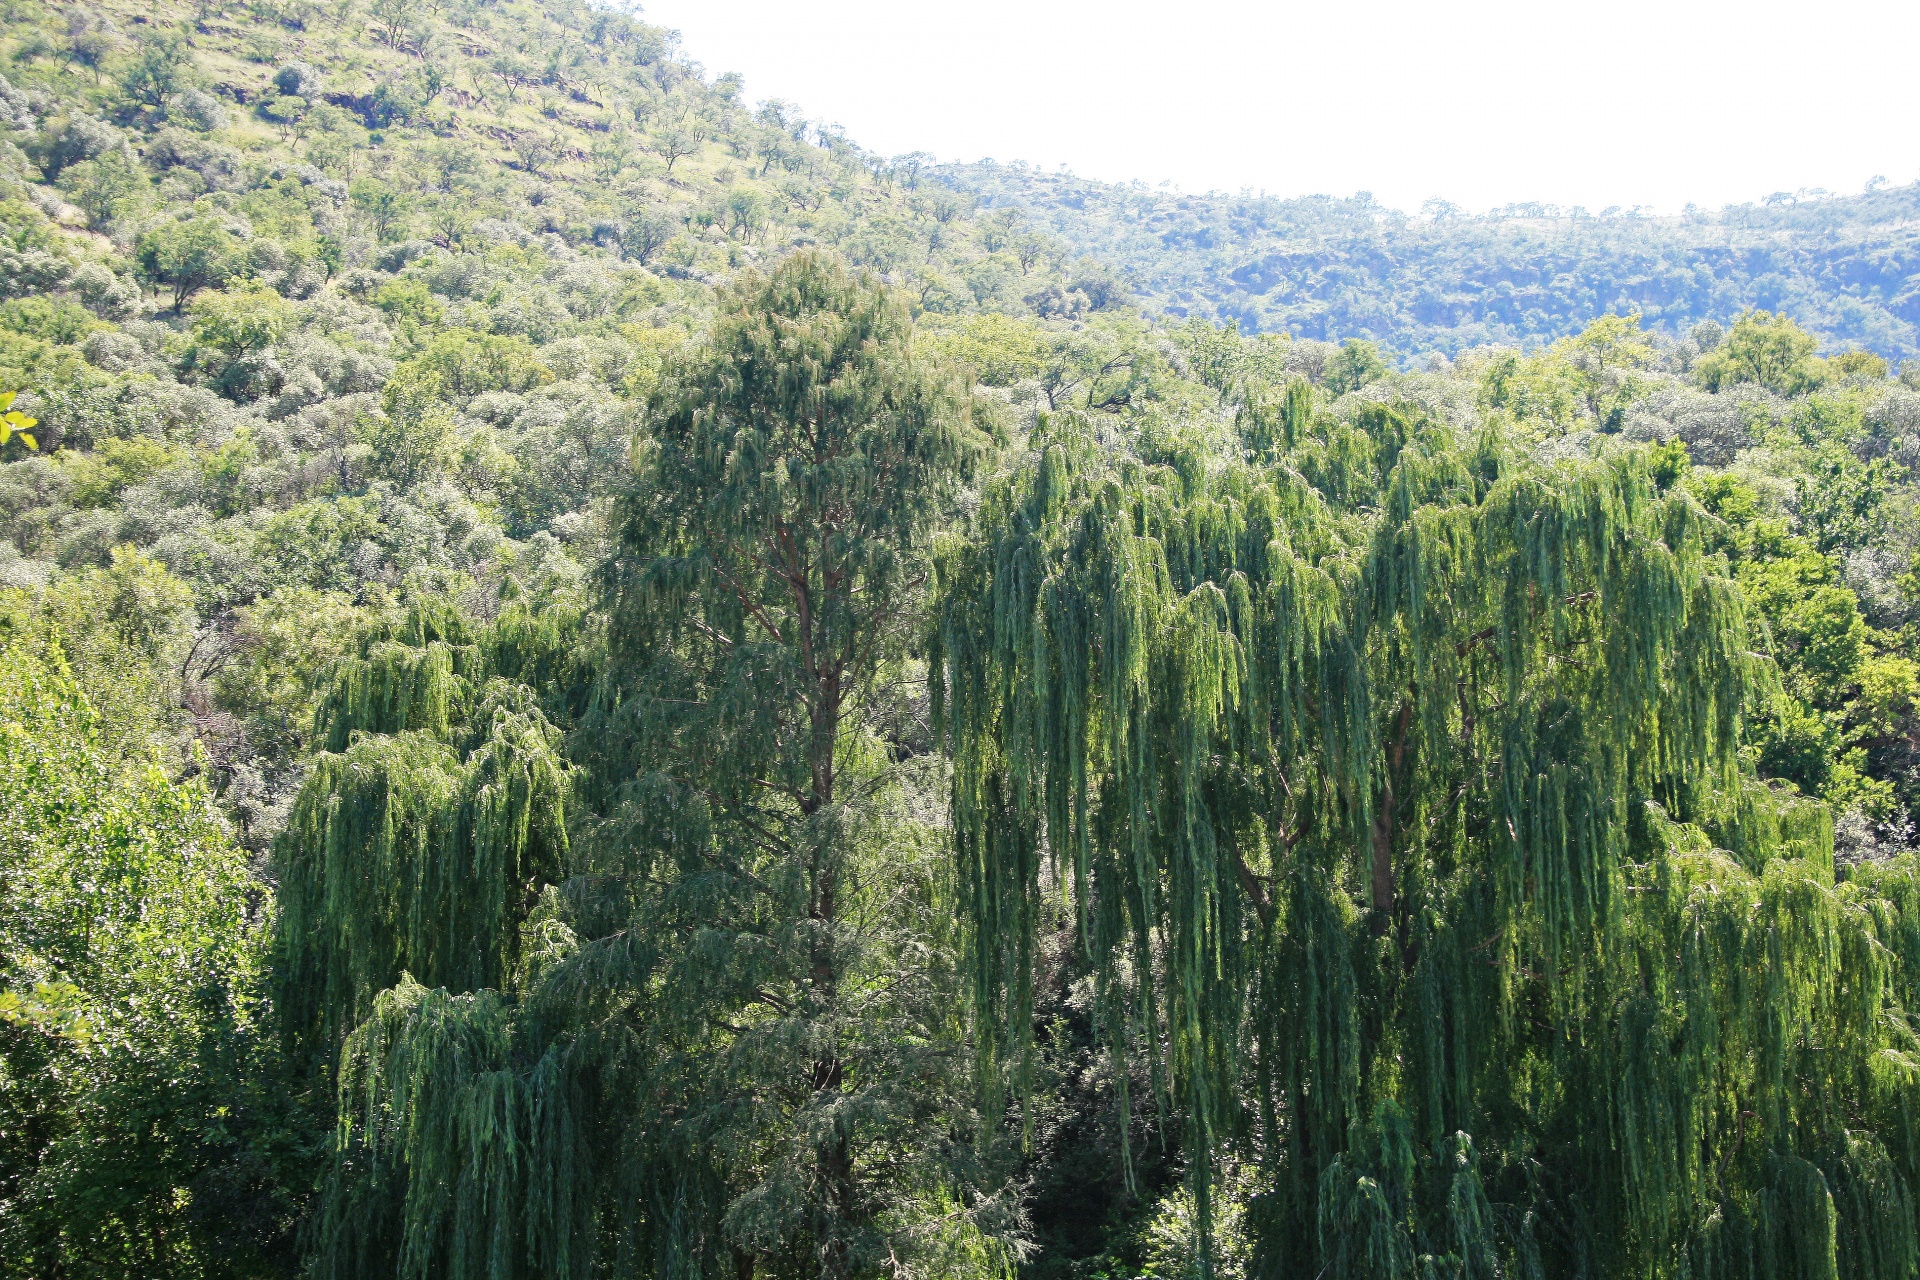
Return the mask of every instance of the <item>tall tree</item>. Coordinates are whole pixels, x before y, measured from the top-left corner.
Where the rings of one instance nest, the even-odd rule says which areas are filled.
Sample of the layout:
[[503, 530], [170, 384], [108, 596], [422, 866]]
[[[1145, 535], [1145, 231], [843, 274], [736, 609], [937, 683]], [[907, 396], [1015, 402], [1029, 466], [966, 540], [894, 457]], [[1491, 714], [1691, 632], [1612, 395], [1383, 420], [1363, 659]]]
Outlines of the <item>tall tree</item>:
[[666, 883], [647, 909], [650, 936], [690, 943], [669, 969], [682, 1030], [714, 1053], [695, 1088], [704, 1108], [726, 1165], [728, 1234], [737, 1250], [770, 1258], [801, 1249], [810, 1270], [833, 1280], [874, 1269], [907, 1219], [889, 1197], [943, 1195], [926, 1162], [960, 1157], [951, 1133], [956, 1026], [940, 995], [955, 974], [942, 960], [932, 831], [900, 810], [931, 781], [900, 703], [921, 621], [927, 547], [983, 447], [963, 378], [916, 345], [905, 299], [821, 253], [801, 253], [733, 290], [707, 342], [683, 361], [653, 397], [639, 483], [623, 506], [619, 551], [609, 570], [609, 703], [604, 742], [620, 745], [594, 762], [615, 827], [633, 834], [602, 853]]
[[806, 252], [729, 290], [708, 338], [677, 360], [652, 397], [634, 487], [619, 503], [615, 553], [606, 566], [599, 683], [572, 737], [580, 782], [574, 876], [519, 925], [521, 963], [491, 991], [432, 990], [404, 979], [375, 997], [347, 1043], [340, 1081], [344, 1146], [322, 1227], [325, 1269], [343, 1276], [400, 1266], [414, 1275], [700, 1274], [845, 1278], [998, 1262], [1012, 1218], [992, 1176], [996, 1147], [972, 1114], [946, 847], [937, 822], [941, 762], [915, 706], [929, 544], [985, 446], [963, 378], [919, 349], [903, 297], [825, 254]]
[[1826, 809], [1764, 788], [1741, 761], [1743, 711], [1772, 677], [1750, 648], [1741, 596], [1703, 544], [1704, 513], [1632, 451], [1557, 465], [1529, 460], [1492, 431], [1464, 441], [1415, 410], [1370, 406], [1349, 426], [1289, 398], [1288, 413], [1245, 412], [1244, 463], [1197, 427], [1125, 435], [1065, 414], [1044, 424], [1030, 462], [987, 495], [976, 539], [943, 562], [939, 669], [984, 1069], [1018, 1089], [1030, 1063], [1035, 940], [1063, 890], [1098, 975], [1099, 1016], [1116, 1057], [1147, 1060], [1164, 1101], [1182, 1112], [1202, 1239], [1220, 1169], [1252, 1174], [1257, 1274], [1351, 1276], [1912, 1274], [1918, 1165], [1913, 970], [1913, 865], [1837, 885]]

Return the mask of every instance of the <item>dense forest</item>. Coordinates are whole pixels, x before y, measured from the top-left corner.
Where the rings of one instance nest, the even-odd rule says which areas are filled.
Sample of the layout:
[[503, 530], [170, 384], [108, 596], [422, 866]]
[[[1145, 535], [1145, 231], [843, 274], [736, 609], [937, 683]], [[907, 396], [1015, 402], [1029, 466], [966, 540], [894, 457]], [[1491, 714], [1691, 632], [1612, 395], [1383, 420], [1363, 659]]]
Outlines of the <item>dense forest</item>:
[[1914, 189], [1657, 219], [1390, 213], [1365, 202], [1195, 199], [1002, 167], [881, 156], [682, 57], [671, 34], [608, 7], [509, 0], [15, 4], [0, 15], [0, 1273], [10, 1277], [882, 1280], [1920, 1278], [1920, 406], [1901, 237]]
[[1364, 338], [1415, 358], [1436, 351], [1451, 357], [1474, 345], [1544, 343], [1572, 334], [1597, 314], [1633, 312], [1677, 338], [1702, 320], [1723, 321], [1744, 308], [1783, 310], [1831, 341], [1868, 347], [1895, 359], [1920, 355], [1920, 298], [1910, 283], [1920, 263], [1920, 183], [1891, 188], [1879, 179], [1860, 195], [1777, 192], [1762, 203], [1658, 218], [1637, 210], [1513, 206], [1476, 216], [1436, 199], [1414, 217], [1380, 206], [1364, 193], [1351, 198], [1196, 195], [1136, 183], [1116, 186], [1024, 166], [983, 163], [939, 167], [935, 175], [986, 208], [1120, 267], [1146, 304], [1172, 315], [1320, 339]]

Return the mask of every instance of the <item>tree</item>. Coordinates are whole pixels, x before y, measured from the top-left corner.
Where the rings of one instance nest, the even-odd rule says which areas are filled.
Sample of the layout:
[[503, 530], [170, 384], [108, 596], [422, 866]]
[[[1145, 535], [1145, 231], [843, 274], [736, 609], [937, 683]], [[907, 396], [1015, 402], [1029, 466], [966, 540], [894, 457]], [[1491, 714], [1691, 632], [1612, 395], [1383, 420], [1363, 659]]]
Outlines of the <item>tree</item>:
[[[924, 1163], [945, 1144], [927, 1127], [950, 1097], [933, 1052], [899, 1054], [885, 1045], [932, 1010], [868, 992], [877, 969], [930, 923], [887, 909], [887, 862], [906, 855], [881, 808], [903, 783], [886, 763], [885, 682], [905, 674], [927, 541], [981, 447], [960, 381], [916, 349], [903, 300], [818, 253], [802, 253], [734, 290], [708, 343], [668, 378], [650, 405], [652, 437], [639, 485], [626, 503], [611, 602], [612, 677], [625, 692], [618, 721], [635, 754], [601, 776], [631, 791], [624, 822], [647, 821], [657, 834], [630, 853], [678, 885], [660, 905], [673, 925], [729, 939], [710, 978], [687, 969], [681, 984], [711, 991], [688, 1015], [704, 1039], [732, 1023], [746, 1029], [713, 1041], [724, 1065], [711, 1084], [757, 1060], [781, 1104], [730, 1128], [722, 1147], [750, 1138], [764, 1153], [734, 1173], [726, 1218], [737, 1249], [770, 1256], [803, 1243], [820, 1275], [840, 1278], [872, 1267], [886, 1195], [926, 1193]], [[877, 1180], [890, 1164], [902, 1180], [886, 1190]], [[664, 801], [678, 819], [648, 817]]]
[[1759, 784], [1743, 764], [1743, 717], [1771, 701], [1772, 672], [1750, 653], [1745, 607], [1686, 492], [1658, 487], [1643, 452], [1544, 465], [1489, 430], [1466, 442], [1410, 406], [1371, 405], [1354, 424], [1294, 411], [1243, 464], [1207, 451], [1204, 436], [1056, 414], [1032, 437], [1030, 460], [987, 494], [973, 536], [942, 561], [935, 699], [954, 762], [953, 811], [984, 1077], [1017, 1099], [1034, 1066], [1033, 978], [1041, 935], [1061, 919], [1093, 969], [1094, 1018], [1118, 1063], [1140, 1062], [1160, 1108], [1179, 1112], [1204, 1276], [1222, 1168], [1260, 1171], [1243, 1225], [1256, 1241], [1252, 1270], [1267, 1275], [1667, 1274], [1687, 1259], [1724, 1259], [1772, 1276], [1915, 1260], [1911, 1192], [1920, 1180], [1910, 1072], [1880, 1073], [1878, 1055], [1912, 1053], [1915, 972], [1870, 958], [1905, 944], [1920, 897], [1911, 859], [1866, 884], [1835, 884], [1827, 809]]
[[[415, 1240], [417, 1265], [457, 1278], [512, 1267], [521, 1247], [556, 1275], [636, 1256], [678, 1272], [840, 1277], [876, 1274], [885, 1262], [996, 1256], [994, 1213], [1005, 1213], [981, 1166], [994, 1143], [974, 1130], [964, 1088], [938, 835], [923, 815], [939, 770], [902, 715], [929, 540], [981, 449], [963, 382], [917, 347], [905, 301], [825, 254], [802, 253], [728, 291], [708, 341], [673, 367], [649, 402], [650, 437], [618, 517], [618, 550], [606, 570], [605, 669], [574, 739], [583, 784], [577, 876], [521, 933], [549, 948], [525, 985], [462, 995], [403, 984], [378, 997], [346, 1048], [343, 1105], [364, 1176], [333, 1195], [326, 1254], [347, 1270], [392, 1268], [366, 1241]], [[453, 1169], [468, 1168], [483, 1197], [451, 1201]], [[386, 1196], [409, 1190], [391, 1218], [356, 1207]], [[365, 1102], [394, 1096], [393, 1124]]]
[[463, 404], [475, 396], [492, 391], [524, 392], [553, 380], [553, 372], [540, 362], [539, 351], [522, 336], [486, 334], [463, 328], [449, 328], [434, 334], [418, 353], [396, 369], [392, 384], [396, 394], [442, 396]]
[[154, 110], [164, 107], [168, 99], [184, 87], [183, 76], [192, 63], [183, 35], [176, 33], [155, 33], [143, 36], [131, 61], [121, 75], [121, 87], [129, 98]]
[[68, 56], [74, 63], [89, 68], [97, 85], [104, 60], [122, 43], [119, 32], [112, 22], [101, 15], [73, 11], [67, 17], [68, 43]]
[[215, 293], [203, 293], [195, 299], [191, 308], [193, 337], [196, 343], [214, 348], [230, 357], [238, 357], [268, 349], [285, 340], [297, 320], [294, 307], [273, 290], [259, 286]]
[[62, 174], [63, 185], [87, 216], [90, 227], [98, 230], [107, 228], [116, 220], [138, 210], [149, 185], [146, 172], [128, 148], [116, 145], [93, 158], [74, 165]]
[[173, 782], [156, 763], [131, 763], [103, 739], [99, 715], [76, 687], [57, 643], [22, 643], [17, 597], [3, 601], [9, 638], [0, 653], [0, 1033], [0, 1275], [257, 1277], [291, 1265], [298, 1166], [280, 1163], [299, 1131], [282, 1092], [264, 998], [265, 931], [256, 906], [262, 892], [202, 781]]
[[382, 397], [382, 412], [363, 416], [356, 424], [357, 433], [371, 451], [378, 473], [407, 488], [444, 468], [452, 459], [458, 439], [458, 426], [451, 408], [441, 398], [444, 383], [435, 375], [416, 366], [390, 378]]
[[295, 61], [284, 65], [277, 70], [273, 79], [274, 86], [281, 95], [309, 101], [321, 95], [324, 89], [324, 78], [318, 69], [309, 64]]
[[708, 137], [708, 124], [702, 119], [691, 116], [677, 123], [670, 124], [654, 135], [655, 148], [666, 162], [666, 171], [670, 175], [677, 160], [698, 153]]
[[1640, 328], [1639, 315], [1597, 317], [1580, 335], [1560, 340], [1555, 349], [1571, 366], [1588, 414], [1602, 431], [1617, 432], [1623, 428], [1627, 410], [1645, 388], [1635, 372], [1650, 365], [1654, 354]]
[[1813, 354], [1819, 342], [1782, 312], [1778, 315], [1758, 310], [1741, 314], [1723, 340], [1701, 358], [1695, 367], [1696, 378], [1711, 391], [1739, 383], [1756, 383], [1784, 396], [1795, 396], [1815, 388], [1825, 380], [1825, 371]]
[[402, 237], [413, 208], [413, 200], [408, 194], [377, 178], [363, 177], [353, 181], [350, 187], [350, 199], [354, 207], [362, 216], [378, 241], [382, 243]]
[[1388, 370], [1374, 343], [1356, 339], [1349, 339], [1341, 344], [1340, 350], [1326, 366], [1325, 384], [1330, 392], [1337, 395], [1356, 390], [1385, 375]]
[[1042, 330], [1038, 336], [1041, 349], [1033, 369], [1049, 411], [1071, 409], [1118, 414], [1130, 408], [1163, 364], [1143, 325], [1135, 317], [1106, 315], [1074, 328]]
[[610, 131], [604, 138], [596, 138], [591, 147], [590, 154], [596, 174], [603, 181], [611, 181], [617, 178], [632, 160], [634, 149], [631, 135], [624, 129]]
[[135, 243], [135, 257], [143, 273], [154, 283], [172, 289], [174, 313], [181, 313], [188, 299], [203, 289], [221, 285], [242, 271], [243, 261], [237, 239], [224, 223], [203, 213], [184, 220], [169, 219], [141, 233]]
[[281, 880], [278, 956], [283, 1031], [296, 1060], [328, 1081], [348, 1036], [374, 1012], [378, 999], [408, 974], [458, 993], [509, 983], [521, 941], [517, 928], [544, 886], [559, 879], [567, 846], [563, 814], [568, 778], [555, 752], [556, 734], [521, 686], [489, 676], [455, 620], [417, 608], [402, 627], [370, 630], [357, 658], [341, 664], [316, 720], [322, 755], [315, 760], [275, 854]]
[[538, 174], [555, 158], [556, 152], [551, 139], [530, 130], [517, 132], [512, 138], [510, 145], [523, 170], [531, 174]]
[[389, 45], [398, 47], [404, 44], [423, 7], [419, 0], [374, 0], [371, 9], [372, 15], [380, 27], [380, 38]]
[[754, 236], [765, 228], [768, 215], [767, 201], [759, 192], [750, 187], [735, 187], [727, 193], [724, 207], [725, 229], [729, 237], [738, 238], [747, 243], [752, 243]]
[[1856, 348], [1843, 351], [1828, 359], [1827, 364], [1833, 375], [1840, 378], [1861, 377], [1874, 382], [1884, 380], [1889, 375], [1890, 367], [1886, 360], [1873, 352]]
[[640, 209], [622, 223], [620, 235], [620, 245], [623, 255], [644, 266], [680, 229], [674, 218], [653, 209]]
[[1798, 480], [1800, 517], [1818, 551], [1826, 554], [1870, 545], [1886, 533], [1888, 521], [1887, 502], [1903, 468], [1893, 459], [1883, 456], [1864, 461], [1838, 442], [1828, 442], [1810, 452], [1804, 477]]

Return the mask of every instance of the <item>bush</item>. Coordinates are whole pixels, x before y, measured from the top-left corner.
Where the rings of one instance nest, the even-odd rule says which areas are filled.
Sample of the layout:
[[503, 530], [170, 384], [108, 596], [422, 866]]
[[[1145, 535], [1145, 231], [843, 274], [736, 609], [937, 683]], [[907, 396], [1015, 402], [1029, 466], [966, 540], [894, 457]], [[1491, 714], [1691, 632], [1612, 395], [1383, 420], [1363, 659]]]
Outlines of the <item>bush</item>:
[[248, 1274], [288, 1259], [295, 1202], [274, 1177], [276, 1139], [286, 1133], [287, 1094], [273, 1083], [274, 1045], [263, 1021], [266, 929], [252, 904], [262, 892], [204, 787], [116, 755], [102, 743], [98, 716], [67, 673], [59, 648], [23, 644], [17, 632], [0, 654], [0, 871], [9, 889], [0, 903], [0, 1131], [0, 1182], [13, 1192], [0, 1231], [11, 1275], [175, 1275], [185, 1259], [214, 1276]]
[[310, 100], [322, 94], [322, 76], [316, 68], [303, 62], [295, 62], [283, 66], [276, 72], [273, 82], [275, 88], [283, 95]]
[[209, 132], [225, 128], [228, 123], [228, 112], [218, 99], [199, 89], [188, 89], [175, 97], [168, 105], [169, 119], [177, 119], [195, 129], [205, 132]]

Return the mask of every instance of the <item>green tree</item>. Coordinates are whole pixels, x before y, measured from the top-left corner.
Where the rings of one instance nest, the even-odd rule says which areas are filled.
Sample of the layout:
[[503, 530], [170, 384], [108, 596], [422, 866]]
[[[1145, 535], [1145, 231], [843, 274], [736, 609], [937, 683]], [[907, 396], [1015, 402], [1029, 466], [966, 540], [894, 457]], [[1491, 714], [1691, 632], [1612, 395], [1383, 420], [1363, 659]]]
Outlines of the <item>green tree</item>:
[[1864, 513], [1873, 516], [1883, 495], [1854, 505], [1873, 490], [1840, 479], [1870, 470], [1843, 448], [1830, 444], [1814, 452], [1814, 474], [1801, 482], [1801, 525], [1814, 540], [1788, 532], [1784, 522], [1760, 517], [1757, 494], [1726, 473], [1694, 473], [1686, 483], [1722, 522], [1718, 548], [1731, 558], [1746, 601], [1765, 624], [1767, 647], [1781, 674], [1779, 694], [1761, 706], [1751, 738], [1761, 772], [1826, 801], [1838, 817], [1854, 807], [1883, 819], [1895, 810], [1905, 770], [1881, 768], [1876, 777], [1868, 772], [1868, 749], [1904, 751], [1901, 722], [1912, 682], [1909, 661], [1887, 651], [1892, 639], [1868, 628], [1857, 597], [1842, 579], [1836, 557], [1817, 548]]
[[1645, 389], [1636, 372], [1650, 365], [1654, 354], [1641, 328], [1638, 314], [1625, 316], [1610, 315], [1597, 318], [1580, 334], [1557, 343], [1554, 350], [1571, 366], [1587, 412], [1601, 431], [1616, 432], [1623, 428], [1627, 410]]
[[[451, 610], [417, 604], [404, 618], [381, 620], [361, 634], [357, 654], [336, 664], [314, 720], [319, 755], [313, 762], [274, 854], [281, 884], [276, 953], [282, 1032], [298, 1066], [313, 1079], [330, 1083], [347, 1037], [372, 1014], [381, 995], [409, 974], [457, 993], [510, 984], [521, 945], [519, 925], [545, 885], [559, 880], [568, 845], [564, 814], [569, 777], [556, 752], [557, 734], [523, 686], [502, 677], [474, 635]], [[352, 1187], [335, 1198], [331, 1211], [344, 1214], [365, 1198], [383, 1208], [378, 1187]], [[350, 1163], [358, 1157], [350, 1146], [337, 1154]]]
[[191, 58], [184, 35], [172, 32], [157, 32], [143, 36], [120, 78], [121, 89], [135, 102], [155, 110], [163, 109], [168, 99], [185, 87], [185, 77], [191, 66]]
[[1723, 340], [1696, 363], [1695, 374], [1710, 391], [1741, 383], [1756, 383], [1784, 396], [1796, 396], [1819, 386], [1825, 379], [1825, 370], [1814, 355], [1819, 341], [1784, 314], [1755, 310], [1741, 314]]
[[1871, 351], [1855, 348], [1840, 352], [1826, 361], [1829, 371], [1836, 377], [1843, 378], [1858, 377], [1873, 381], [1883, 380], [1889, 376], [1890, 368], [1887, 360]]
[[239, 1277], [274, 1273], [292, 1265], [302, 1133], [280, 1085], [264, 980], [266, 930], [257, 906], [263, 894], [201, 781], [173, 782], [158, 765], [127, 758], [103, 741], [97, 716], [68, 673], [58, 643], [28, 647], [16, 631], [0, 653], [0, 1078], [0, 1275]]
[[63, 186], [72, 196], [77, 206], [87, 214], [89, 226], [97, 230], [105, 230], [116, 220], [138, 213], [149, 187], [147, 176], [136, 159], [126, 147], [114, 147], [93, 158], [74, 165], [63, 174]]
[[690, 116], [680, 122], [671, 124], [657, 132], [653, 138], [654, 148], [665, 161], [666, 171], [670, 176], [678, 160], [698, 153], [705, 143], [709, 133], [709, 124], [699, 117]]
[[[757, 1074], [781, 1101], [714, 1134], [733, 1159], [724, 1218], [735, 1249], [775, 1260], [798, 1245], [809, 1272], [836, 1278], [869, 1271], [886, 1252], [913, 1248], [911, 1215], [889, 1214], [888, 1198], [938, 1195], [941, 1163], [950, 1160], [952, 1034], [941, 1027], [938, 962], [906, 985], [875, 984], [876, 977], [937, 938], [931, 884], [914, 882], [913, 828], [888, 817], [907, 779], [888, 763], [887, 688], [911, 650], [927, 544], [982, 446], [960, 381], [916, 348], [903, 299], [820, 254], [801, 254], [734, 290], [708, 343], [672, 372], [650, 403], [651, 436], [639, 485], [625, 507], [611, 609], [611, 674], [622, 690], [629, 756], [600, 776], [627, 791], [621, 824], [647, 821], [652, 836], [631, 852], [676, 886], [660, 905], [662, 926], [730, 939], [707, 979], [691, 968], [675, 976], [689, 994], [707, 987], [683, 1027], [714, 1048], [718, 1071], [684, 1082], [712, 1105]], [[663, 801], [679, 818], [650, 818]]]
[[403, 45], [409, 39], [412, 27], [420, 16], [423, 6], [419, 0], [374, 0], [371, 9], [372, 16], [380, 26], [380, 37], [385, 43], [398, 47]]
[[232, 358], [268, 349], [285, 340], [297, 320], [294, 307], [272, 289], [255, 286], [220, 292], [203, 293], [195, 299], [191, 308], [193, 338], [198, 343], [218, 350]]
[[[586, 785], [578, 877], [527, 926], [548, 948], [524, 988], [457, 996], [404, 984], [380, 996], [347, 1050], [343, 1120], [369, 1174], [335, 1192], [325, 1229], [331, 1266], [391, 1270], [393, 1258], [364, 1242], [415, 1240], [412, 1265], [456, 1277], [518, 1267], [522, 1247], [552, 1274], [647, 1258], [675, 1271], [839, 1277], [879, 1274], [888, 1263], [994, 1266], [997, 1198], [982, 1195], [987, 1138], [974, 1130], [964, 1085], [940, 841], [926, 811], [938, 761], [916, 752], [900, 693], [919, 626], [927, 545], [981, 448], [962, 381], [916, 346], [905, 300], [820, 253], [802, 253], [728, 291], [708, 341], [674, 366], [650, 402], [651, 436], [619, 516], [619, 548], [607, 571], [606, 669], [575, 739]], [[372, 1215], [380, 1176], [412, 1188], [393, 1218]], [[482, 1197], [453, 1199], [453, 1169], [470, 1168]], [[391, 1095], [397, 1127], [365, 1105]], [[498, 1119], [476, 1128], [477, 1106]]]
[[725, 228], [728, 235], [739, 239], [746, 243], [752, 243], [755, 236], [764, 230], [768, 219], [767, 201], [759, 192], [750, 188], [738, 187], [727, 192], [724, 208]]
[[1325, 383], [1332, 394], [1339, 395], [1357, 389], [1385, 375], [1388, 370], [1373, 342], [1351, 339], [1342, 343], [1339, 351], [1328, 364], [1325, 374]]
[[225, 223], [203, 213], [184, 220], [168, 219], [138, 235], [133, 251], [141, 270], [151, 282], [172, 290], [174, 311], [179, 314], [192, 296], [202, 290], [223, 284], [243, 271], [243, 257], [237, 240]]
[[355, 426], [362, 440], [372, 451], [375, 464], [381, 475], [407, 487], [443, 469], [452, 460], [458, 440], [458, 425], [451, 408], [440, 396], [441, 383], [430, 376], [422, 377], [417, 370], [407, 370], [390, 379], [384, 391], [381, 413], [364, 415]]
[[1018, 1099], [1035, 1069], [1034, 982], [1044, 936], [1064, 925], [1092, 970], [1093, 1017], [1117, 1065], [1180, 1117], [1201, 1276], [1210, 1273], [1222, 1168], [1259, 1169], [1250, 1201], [1231, 1204], [1263, 1275], [1674, 1275], [1692, 1258], [1777, 1277], [1916, 1265], [1911, 1189], [1920, 1183], [1911, 1073], [1873, 1066], [1917, 1045], [1906, 1010], [1920, 973], [1869, 958], [1908, 947], [1920, 879], [1910, 855], [1869, 884], [1836, 884], [1828, 810], [1757, 783], [1744, 763], [1745, 721], [1776, 694], [1749, 637], [1746, 608], [1686, 490], [1657, 485], [1645, 452], [1545, 465], [1492, 429], [1465, 441], [1410, 407], [1371, 406], [1353, 425], [1301, 412], [1242, 464], [1211, 449], [1203, 430], [1123, 432], [1062, 413], [1035, 432], [1028, 461], [986, 495], [974, 535], [942, 561], [936, 699], [954, 758], [953, 808], [983, 1075]]
[[365, 177], [354, 180], [350, 187], [350, 200], [378, 241], [385, 243], [404, 234], [406, 222], [411, 213], [413, 203], [410, 197], [387, 182], [377, 178]]
[[1905, 470], [1894, 458], [1883, 456], [1863, 461], [1844, 445], [1828, 440], [1810, 452], [1805, 475], [1798, 479], [1800, 517], [1818, 551], [1826, 554], [1871, 545], [1886, 534], [1888, 522], [1888, 500]]
[[1072, 409], [1090, 412], [1121, 413], [1150, 398], [1152, 386], [1166, 367], [1144, 324], [1136, 316], [1103, 314], [1073, 328], [986, 324], [969, 326], [973, 334], [992, 337], [999, 349], [973, 347], [968, 354], [983, 359], [982, 373], [1008, 375], [1025, 364], [1036, 378], [1049, 411]]
[[488, 391], [523, 392], [552, 381], [554, 373], [540, 362], [539, 353], [527, 339], [518, 335], [483, 334], [470, 329], [454, 328], [435, 333], [420, 352], [396, 369], [394, 378], [404, 384], [418, 384], [420, 390], [407, 392], [411, 395], [442, 395], [461, 403]]

